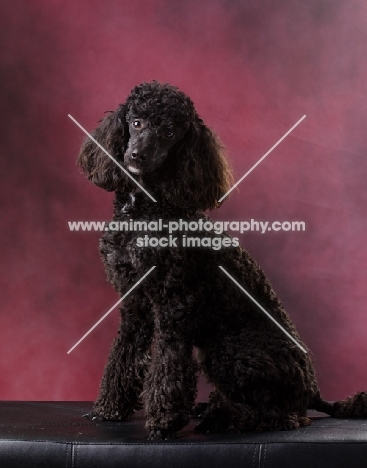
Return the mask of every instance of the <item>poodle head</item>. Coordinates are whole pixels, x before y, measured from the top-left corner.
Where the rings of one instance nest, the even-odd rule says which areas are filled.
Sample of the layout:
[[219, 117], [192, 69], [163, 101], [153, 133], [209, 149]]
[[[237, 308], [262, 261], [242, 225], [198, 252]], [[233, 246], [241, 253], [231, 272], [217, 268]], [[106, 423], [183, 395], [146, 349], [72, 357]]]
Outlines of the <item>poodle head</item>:
[[222, 146], [215, 134], [200, 119], [190, 98], [177, 88], [167, 84], [162, 84], [155, 81], [149, 83], [142, 83], [132, 90], [124, 104], [120, 105], [116, 111], [109, 114], [94, 132], [94, 137], [132, 177], [130, 177], [89, 139], [85, 142], [78, 159], [79, 165], [91, 181], [107, 190], [135, 190], [134, 178], [153, 192], [158, 197], [178, 206], [199, 210], [213, 209], [219, 205], [217, 200], [228, 190], [233, 182], [231, 171]]
[[163, 85], [157, 82], [144, 83], [134, 88], [128, 97], [126, 103], [126, 114], [125, 118], [128, 125], [130, 138], [124, 157], [124, 164], [130, 172], [139, 176], [143, 176], [160, 168], [170, 154], [175, 149], [175, 145], [183, 139], [189, 127], [190, 122], [197, 118], [193, 103], [189, 98], [176, 88], [167, 84]]

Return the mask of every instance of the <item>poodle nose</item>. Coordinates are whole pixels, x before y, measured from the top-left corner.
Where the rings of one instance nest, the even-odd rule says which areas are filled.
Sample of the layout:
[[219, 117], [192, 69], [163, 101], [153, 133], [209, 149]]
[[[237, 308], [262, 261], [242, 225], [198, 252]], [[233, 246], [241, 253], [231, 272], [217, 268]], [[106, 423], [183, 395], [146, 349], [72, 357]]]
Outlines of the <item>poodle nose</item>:
[[139, 161], [143, 161], [147, 158], [139, 152], [136, 149], [131, 152], [131, 158], [134, 160]]

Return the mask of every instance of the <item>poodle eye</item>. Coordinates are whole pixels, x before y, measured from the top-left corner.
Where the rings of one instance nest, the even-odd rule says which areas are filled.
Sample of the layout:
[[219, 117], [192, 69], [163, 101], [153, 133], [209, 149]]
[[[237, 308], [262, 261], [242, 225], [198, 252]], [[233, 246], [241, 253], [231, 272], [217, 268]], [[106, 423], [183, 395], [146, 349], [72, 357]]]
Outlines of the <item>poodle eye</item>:
[[171, 139], [174, 137], [174, 132], [169, 130], [166, 132], [165, 132], [164, 136], [166, 137], [164, 138]]
[[135, 120], [132, 122], [132, 126], [136, 129], [140, 129], [142, 125], [140, 120]]

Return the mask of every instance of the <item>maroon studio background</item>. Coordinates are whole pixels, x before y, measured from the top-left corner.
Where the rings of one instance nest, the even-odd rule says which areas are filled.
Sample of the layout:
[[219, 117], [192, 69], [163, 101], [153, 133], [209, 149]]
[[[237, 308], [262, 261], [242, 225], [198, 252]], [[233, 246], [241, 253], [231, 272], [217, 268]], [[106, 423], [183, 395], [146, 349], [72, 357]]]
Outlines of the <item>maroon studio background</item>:
[[[195, 0], [107, 1], [19, 1], [2, 3], [1, 49], [2, 85], [1, 234], [0, 398], [42, 400], [95, 399], [109, 347], [117, 328], [117, 312], [113, 313], [69, 356], [67, 350], [119, 299], [106, 279], [98, 253], [98, 233], [69, 232], [68, 220], [108, 220], [112, 212], [112, 195], [92, 186], [77, 170], [74, 163], [83, 135], [67, 116], [69, 112], [90, 131], [105, 111], [116, 108], [136, 83], [156, 79], [177, 85], [192, 97], [202, 118], [220, 134], [232, 158], [237, 180], [291, 127], [306, 113], [306, 119], [249, 177], [214, 216], [224, 220], [305, 220], [307, 230], [302, 233], [283, 232], [243, 235], [241, 241], [263, 267], [307, 344], [313, 350], [319, 382], [324, 396], [335, 400], [367, 387], [367, 295], [366, 196], [367, 10], [364, 0], [260, 1]], [[199, 394], [201, 400], [208, 389], [202, 379]]]

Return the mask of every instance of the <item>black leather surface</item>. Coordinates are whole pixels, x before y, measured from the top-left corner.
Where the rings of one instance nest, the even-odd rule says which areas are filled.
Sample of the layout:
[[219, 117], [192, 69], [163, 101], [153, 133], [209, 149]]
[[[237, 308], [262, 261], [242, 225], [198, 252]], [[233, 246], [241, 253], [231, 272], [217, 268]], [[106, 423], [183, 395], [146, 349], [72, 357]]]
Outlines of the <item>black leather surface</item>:
[[219, 467], [232, 468], [285, 468], [289, 467], [304, 468], [332, 467], [337, 468], [367, 468], [367, 420], [341, 420], [317, 416], [312, 426], [289, 432], [203, 435], [196, 435], [193, 430], [197, 422], [193, 421], [187, 428], [179, 433], [176, 441], [150, 442], [146, 440], [147, 435], [143, 417], [139, 414], [129, 421], [121, 423], [95, 422], [84, 419], [82, 415], [91, 409], [92, 403], [86, 402], [0, 402], [0, 468], [36, 467], [89, 468], [97, 467], [146, 468], [164, 467], [173, 468], [215, 468]]

